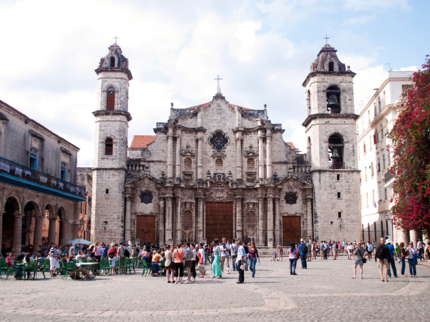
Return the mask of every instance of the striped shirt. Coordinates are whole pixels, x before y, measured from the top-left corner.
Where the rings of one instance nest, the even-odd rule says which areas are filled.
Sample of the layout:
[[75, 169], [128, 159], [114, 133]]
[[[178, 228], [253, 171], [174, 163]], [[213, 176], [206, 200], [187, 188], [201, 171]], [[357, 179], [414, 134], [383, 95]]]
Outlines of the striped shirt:
[[52, 252], [54, 257], [58, 257], [58, 250], [56, 248], [52, 247], [51, 246], [50, 252], [51, 254]]

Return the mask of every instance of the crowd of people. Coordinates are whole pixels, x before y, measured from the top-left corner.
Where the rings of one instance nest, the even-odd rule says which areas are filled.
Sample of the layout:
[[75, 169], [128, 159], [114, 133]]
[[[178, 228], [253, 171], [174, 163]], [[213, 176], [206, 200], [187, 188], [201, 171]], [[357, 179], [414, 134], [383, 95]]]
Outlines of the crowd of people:
[[[152, 275], [165, 275], [168, 283], [182, 284], [195, 283], [198, 271], [202, 279], [208, 274], [205, 265], [209, 262], [211, 266], [212, 278], [222, 279], [224, 274], [232, 272], [238, 272], [239, 276], [237, 283], [244, 283], [244, 272], [250, 270], [251, 278], [255, 278], [257, 263], [261, 263], [256, 244], [242, 241], [229, 240], [222, 238], [221, 242], [217, 239], [209, 243], [181, 243], [175, 246], [166, 244], [163, 248], [156, 244], [147, 243], [133, 247], [122, 242], [118, 244], [95, 243], [88, 246], [84, 245], [72, 245], [68, 247], [59, 247], [53, 242], [50, 248], [40, 250], [34, 255], [23, 253], [16, 257], [10, 252], [6, 259], [6, 266], [16, 268], [15, 279], [30, 278], [29, 274], [24, 276], [21, 265], [15, 265], [19, 262], [24, 263], [39, 262], [43, 260], [49, 260], [49, 267], [52, 277], [56, 277], [60, 267], [60, 261], [67, 263], [76, 263], [78, 272], [88, 279], [94, 279], [97, 274], [92, 274], [83, 267], [79, 267], [79, 261], [101, 262], [103, 259], [108, 261], [110, 269], [109, 273], [114, 274], [118, 272], [116, 268], [117, 262], [123, 258], [136, 258], [138, 262], [145, 262], [145, 267], [151, 270]], [[373, 258], [377, 264], [382, 282], [388, 282], [392, 271], [395, 278], [398, 277], [396, 263], [401, 265], [400, 276], [406, 276], [406, 263], [408, 263], [410, 276], [416, 276], [416, 266], [419, 260], [424, 260], [425, 255], [430, 258], [430, 244], [426, 248], [422, 241], [418, 240], [415, 248], [412, 241], [407, 247], [403, 243], [392, 245], [392, 241], [381, 238], [380, 243], [370, 242], [322, 241], [316, 242], [300, 240], [298, 244], [292, 243], [287, 250], [290, 266], [290, 275], [296, 275], [297, 261], [300, 259], [302, 269], [307, 269], [307, 263], [320, 257], [320, 260], [337, 259], [339, 255], [345, 255], [350, 260], [354, 260], [354, 280], [357, 276], [357, 267], [360, 267], [360, 277], [363, 278], [363, 265]], [[283, 261], [284, 250], [282, 246], [278, 245], [272, 256], [272, 261]], [[185, 271], [187, 278], [183, 280]]]

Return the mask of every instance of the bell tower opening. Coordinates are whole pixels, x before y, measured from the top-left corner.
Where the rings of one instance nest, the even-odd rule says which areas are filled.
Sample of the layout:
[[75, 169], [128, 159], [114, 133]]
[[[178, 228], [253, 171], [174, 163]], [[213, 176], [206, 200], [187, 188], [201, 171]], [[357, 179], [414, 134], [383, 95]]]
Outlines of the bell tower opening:
[[115, 57], [111, 56], [110, 59], [110, 66], [111, 68], [115, 67]]
[[344, 157], [343, 159], [344, 151], [344, 142], [343, 137], [339, 134], [334, 134], [329, 137], [328, 145], [329, 165], [330, 170], [331, 169], [344, 169]]
[[334, 71], [334, 62], [329, 62], [329, 71]]
[[328, 87], [326, 91], [327, 103], [327, 110], [330, 111], [330, 114], [339, 114], [341, 111], [340, 99], [341, 97], [341, 91], [339, 87], [335, 85], [331, 85], [333, 86]]

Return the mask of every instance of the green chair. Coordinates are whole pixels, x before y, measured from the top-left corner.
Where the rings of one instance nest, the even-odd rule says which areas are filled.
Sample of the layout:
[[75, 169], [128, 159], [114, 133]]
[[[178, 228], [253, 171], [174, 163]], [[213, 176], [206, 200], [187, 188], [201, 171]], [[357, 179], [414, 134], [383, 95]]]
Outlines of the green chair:
[[4, 257], [3, 259], [2, 257], [0, 260], [0, 279], [1, 277], [2, 270], [7, 271], [7, 267], [5, 261]]
[[33, 273], [33, 280], [36, 279], [38, 270], [38, 264], [35, 262], [29, 262], [31, 263], [26, 263], [24, 267], [23, 268], [23, 274], [25, 280], [26, 275]]
[[100, 274], [104, 272], [107, 275], [110, 271], [110, 266], [108, 260], [101, 260], [99, 264], [100, 268]]
[[79, 273], [77, 270], [78, 268], [75, 263], [66, 263], [64, 264], [66, 269], [65, 268], [66, 273], [65, 275], [65, 279], [66, 281], [69, 274], [74, 274], [74, 276], [73, 280], [76, 280], [76, 278]]
[[50, 272], [50, 261], [45, 259], [43, 263], [43, 264], [44, 265], [39, 268], [39, 272], [41, 272], [44, 278], [45, 279], [46, 279], [45, 272]]
[[64, 261], [59, 261], [60, 267], [61, 279], [67, 279], [68, 272], [67, 270], [66, 263], [62, 262]]
[[143, 271], [142, 272], [142, 276], [148, 276], [149, 273], [152, 272], [152, 269], [149, 268], [147, 264], [146, 260], [143, 259], [142, 262]]
[[18, 270], [16, 268], [12, 267], [7, 267], [6, 276], [6, 280], [8, 279], [9, 275], [16, 274]]
[[163, 271], [165, 267], [165, 261], [167, 260], [163, 259], [159, 264], [160, 268], [160, 275], [158, 276], [162, 277], [163, 275]]

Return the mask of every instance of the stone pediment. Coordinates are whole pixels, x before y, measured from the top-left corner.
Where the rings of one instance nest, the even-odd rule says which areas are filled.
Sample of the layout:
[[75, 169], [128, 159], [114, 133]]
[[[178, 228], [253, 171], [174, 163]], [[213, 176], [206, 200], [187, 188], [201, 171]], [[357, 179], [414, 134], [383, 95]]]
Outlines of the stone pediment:
[[304, 188], [313, 188], [313, 185], [309, 182], [306, 181], [299, 178], [293, 174], [290, 174], [285, 177], [279, 180], [276, 185], [279, 186], [287, 184], [288, 185], [292, 185], [294, 181], [295, 182], [299, 182], [303, 187]]

